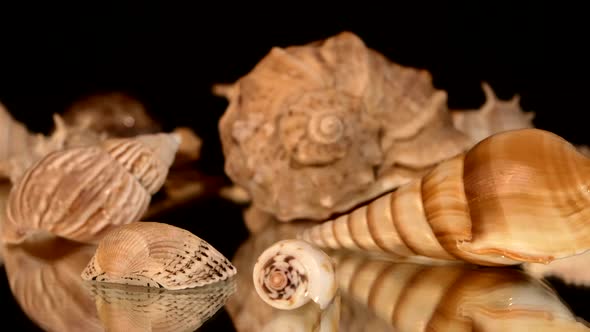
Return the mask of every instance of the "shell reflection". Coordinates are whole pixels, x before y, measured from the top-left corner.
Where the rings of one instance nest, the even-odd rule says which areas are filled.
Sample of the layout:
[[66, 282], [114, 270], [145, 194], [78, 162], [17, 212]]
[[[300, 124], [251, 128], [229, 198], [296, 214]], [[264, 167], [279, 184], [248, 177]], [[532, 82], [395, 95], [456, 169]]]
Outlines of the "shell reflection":
[[94, 297], [99, 317], [107, 331], [124, 331], [128, 332], [139, 331], [194, 331], [215, 314], [236, 290], [235, 278], [207, 286], [183, 290], [169, 290], [127, 285], [90, 282], [86, 282], [86, 285]]
[[[582, 321], [575, 316], [552, 289], [545, 284], [516, 269], [481, 268], [464, 265], [452, 265], [430, 266], [407, 263], [398, 263], [352, 255], [334, 255], [343, 302], [348, 306], [365, 306], [367, 315], [377, 317], [396, 331], [470, 331], [474, 330], [497, 331], [584, 331], [590, 330]], [[351, 318], [342, 314], [343, 318]]]
[[95, 305], [84, 286], [79, 274], [94, 253], [95, 245], [85, 245], [58, 238], [52, 238], [33, 243], [27, 242], [20, 246], [4, 246], [5, 267], [11, 292], [25, 314], [34, 322], [45, 331], [104, 331], [98, 318]]

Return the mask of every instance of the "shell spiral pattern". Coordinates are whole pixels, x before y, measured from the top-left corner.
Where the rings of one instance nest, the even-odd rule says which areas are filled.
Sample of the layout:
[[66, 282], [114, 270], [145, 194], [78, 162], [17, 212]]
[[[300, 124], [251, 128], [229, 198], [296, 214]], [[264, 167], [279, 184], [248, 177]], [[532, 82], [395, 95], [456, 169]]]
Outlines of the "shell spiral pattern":
[[101, 239], [94, 255], [82, 273], [82, 279], [89, 280], [170, 289], [184, 289], [202, 286], [225, 280], [236, 274], [236, 268], [218, 251], [205, 241], [193, 234], [183, 229], [163, 223], [142, 221], [130, 223], [112, 230]]
[[555, 134], [537, 129], [524, 129], [503, 132], [489, 137], [467, 152], [441, 163], [425, 176], [335, 219], [304, 230], [298, 237], [323, 248], [341, 249], [385, 253], [399, 257], [423, 257], [446, 260], [460, 260], [483, 265], [509, 265], [527, 262], [547, 263], [553, 260], [582, 253], [590, 249], [590, 228], [587, 222], [590, 218], [590, 160], [578, 152], [573, 145]]
[[282, 240], [267, 248], [259, 257], [254, 267], [253, 276], [255, 288], [259, 296], [267, 303], [276, 308], [289, 310], [298, 308], [312, 300], [317, 303], [322, 309], [327, 307], [335, 296], [337, 287], [335, 279], [334, 266], [329, 256], [319, 249], [303, 241], [295, 240]]
[[32, 233], [42, 231], [80, 242], [96, 242], [112, 227], [139, 220], [148, 207], [151, 197], [162, 185], [166, 177], [179, 143], [174, 134], [142, 135], [131, 139], [109, 139], [97, 145], [60, 150], [49, 154], [30, 167], [13, 187], [10, 193], [7, 204], [7, 219], [5, 223], [3, 238], [6, 242], [13, 243], [21, 242]]

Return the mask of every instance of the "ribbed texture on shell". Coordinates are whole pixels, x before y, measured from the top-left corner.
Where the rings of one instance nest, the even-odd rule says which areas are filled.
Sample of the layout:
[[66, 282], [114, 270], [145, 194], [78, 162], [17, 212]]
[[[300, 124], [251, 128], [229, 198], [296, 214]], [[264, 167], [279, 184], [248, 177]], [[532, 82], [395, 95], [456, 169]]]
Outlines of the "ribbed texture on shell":
[[227, 281], [188, 290], [171, 291], [162, 289], [156, 290], [123, 285], [100, 283], [90, 283], [89, 288], [95, 298], [98, 314], [106, 330], [131, 332], [136, 331], [158, 331], [163, 332], [194, 331], [210, 318], [224, 305], [227, 300], [236, 290], [235, 280], [231, 279]]
[[209, 244], [186, 230], [167, 224], [152, 222], [133, 222], [110, 231], [100, 242], [94, 258], [82, 273], [82, 279], [173, 289], [182, 289], [196, 287], [214, 283], [224, 280], [236, 274], [236, 269], [224, 256]]
[[350, 213], [303, 231], [299, 236], [303, 239], [324, 248], [382, 252], [398, 257], [427, 257], [435, 259], [457, 259], [483, 265], [508, 265], [526, 262], [545, 262], [582, 253], [590, 248], [590, 229], [587, 222], [590, 218], [590, 161], [565, 140], [552, 133], [536, 129], [523, 129], [497, 134], [481, 142], [468, 152], [441, 163], [421, 179], [405, 185], [356, 209]]
[[156, 193], [162, 186], [167, 176], [169, 168], [173, 161], [180, 142], [179, 136], [175, 134], [155, 134], [153, 135], [141, 135], [131, 139], [111, 139], [104, 142], [103, 145], [107, 153], [120, 163], [129, 172], [137, 179], [150, 194]]
[[43, 230], [67, 238], [84, 242], [93, 242], [100, 238], [109, 228], [139, 219], [146, 210], [150, 200], [150, 194], [126, 170], [99, 147], [90, 147], [86, 148], [74, 148], [51, 153], [31, 167], [13, 188], [10, 194], [7, 207], [7, 220], [4, 237], [7, 242], [18, 242], [34, 231]]

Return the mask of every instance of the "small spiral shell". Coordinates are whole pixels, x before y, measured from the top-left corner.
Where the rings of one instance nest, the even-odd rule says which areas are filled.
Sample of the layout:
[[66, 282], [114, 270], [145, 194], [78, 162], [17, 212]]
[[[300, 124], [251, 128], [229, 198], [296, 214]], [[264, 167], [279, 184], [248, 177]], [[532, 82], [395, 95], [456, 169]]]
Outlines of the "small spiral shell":
[[7, 217], [4, 227], [3, 237], [6, 242], [17, 243], [36, 232], [43, 231], [79, 242], [96, 242], [112, 227], [139, 220], [148, 207], [151, 197], [164, 183], [179, 143], [178, 138], [173, 134], [140, 135], [129, 139], [109, 139], [99, 144], [61, 150], [50, 153], [30, 167], [12, 188], [7, 203]]
[[587, 221], [590, 217], [590, 160], [581, 154], [568, 142], [555, 134], [537, 129], [523, 129], [499, 133], [484, 140], [469, 151], [441, 163], [421, 179], [414, 181], [376, 199], [346, 214], [303, 231], [299, 237], [322, 248], [345, 249], [385, 253], [400, 257], [423, 257], [446, 260], [460, 260], [483, 265], [509, 265], [527, 262], [547, 263], [553, 260], [582, 253], [590, 249], [590, 228]]
[[218, 251], [205, 241], [186, 230], [163, 223], [141, 221], [124, 225], [112, 230], [101, 239], [94, 255], [82, 273], [82, 279], [87, 280], [161, 288], [176, 290], [203, 286], [225, 280], [236, 274], [236, 268]]
[[315, 114], [312, 115], [308, 125], [308, 134], [313, 141], [323, 144], [331, 144], [336, 142], [343, 137], [345, 130], [345, 125], [341, 118], [338, 114], [326, 112], [325, 113]]
[[322, 310], [327, 307], [335, 296], [337, 288], [333, 263], [329, 256], [319, 249], [303, 241], [295, 240], [282, 240], [267, 248], [258, 258], [254, 267], [253, 274], [254, 285], [259, 296], [267, 303], [275, 308], [289, 310], [298, 308], [311, 300], [317, 303]]

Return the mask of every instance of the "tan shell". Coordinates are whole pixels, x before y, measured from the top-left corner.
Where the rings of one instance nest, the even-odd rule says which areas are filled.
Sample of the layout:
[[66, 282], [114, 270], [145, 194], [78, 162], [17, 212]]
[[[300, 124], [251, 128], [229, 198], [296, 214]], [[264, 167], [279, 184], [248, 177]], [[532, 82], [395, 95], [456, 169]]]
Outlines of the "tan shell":
[[106, 331], [142, 332], [147, 331], [170, 332], [195, 331], [200, 327], [219, 310], [236, 290], [235, 280], [231, 279], [223, 282], [192, 289], [172, 291], [163, 289], [156, 290], [135, 286], [92, 282], [86, 284], [95, 300], [98, 313]]
[[290, 239], [280, 241], [270, 246], [258, 257], [253, 270], [253, 282], [258, 295], [268, 304], [279, 309], [290, 310], [298, 308], [311, 301], [316, 302], [321, 309], [326, 309], [336, 295], [337, 285], [335, 279], [334, 266], [329, 256], [316, 247], [304, 241]]
[[444, 260], [461, 260], [484, 265], [507, 265], [528, 262], [548, 263], [553, 260], [582, 253], [590, 249], [590, 229], [587, 222], [590, 218], [590, 160], [576, 150], [574, 146], [555, 134], [537, 129], [523, 129], [500, 133], [485, 139], [468, 152], [441, 163], [424, 177], [378, 198], [370, 203], [336, 219], [307, 229], [301, 234], [302, 238], [323, 248], [346, 249], [383, 253], [406, 257], [425, 257]]
[[96, 307], [79, 276], [80, 272], [94, 253], [95, 246], [82, 244], [58, 238], [47, 238], [43, 240], [16, 246], [3, 246], [4, 252], [6, 274], [12, 295], [24, 313], [44, 331], [81, 331], [96, 332], [104, 330], [97, 314]]
[[532, 112], [524, 112], [519, 105], [521, 98], [517, 95], [507, 101], [499, 100], [488, 83], [483, 83], [482, 86], [486, 100], [485, 104], [478, 110], [473, 110], [451, 111], [451, 114], [454, 126], [466, 134], [471, 138], [473, 145], [487, 137], [500, 132], [511, 130], [529, 128], [534, 128], [533, 119], [536, 113]]
[[4, 106], [0, 102], [0, 162], [8, 159], [15, 155], [27, 150], [31, 144], [32, 144], [39, 138], [29, 132], [25, 125], [15, 120]]
[[100, 93], [87, 96], [75, 101], [63, 114], [63, 118], [68, 127], [79, 128], [98, 133], [105, 133], [110, 137], [131, 137], [139, 135], [150, 134], [156, 133], [161, 131], [161, 127], [147, 112], [145, 107], [139, 100], [128, 94], [121, 92], [110, 92], [106, 93]]
[[472, 331], [476, 330], [495, 331], [586, 331], [590, 329], [582, 320], [574, 315], [553, 290], [543, 283], [517, 270], [493, 268], [481, 269], [463, 265], [443, 266], [432, 266], [404, 263], [395, 263], [352, 255], [336, 255], [338, 281], [343, 298], [364, 305], [369, 313], [372, 313], [390, 326], [392, 331], [408, 332], [417, 331]]
[[186, 230], [168, 224], [153, 222], [133, 222], [110, 231], [100, 242], [95, 254], [82, 273], [82, 279], [87, 280], [172, 289], [183, 289], [201, 286], [225, 280], [236, 274], [236, 269], [225, 257], [208, 243]]
[[342, 212], [414, 178], [420, 176], [424, 170], [469, 148], [471, 143], [466, 136], [454, 128], [446, 104], [446, 93], [433, 87], [431, 77], [426, 71], [398, 66], [365, 45], [362, 40], [352, 33], [345, 32], [319, 42], [284, 48], [275, 47], [246, 75], [230, 86], [217, 87], [216, 93], [223, 93], [229, 100], [229, 105], [219, 123], [222, 146], [226, 160], [225, 171], [234, 182], [248, 191], [255, 206], [283, 221], [298, 219], [324, 219], [335, 213]]
[[3, 240], [13, 243], [22, 241], [31, 234], [40, 231], [50, 232], [55, 235], [83, 242], [96, 242], [112, 227], [139, 220], [148, 207], [151, 197], [163, 184], [179, 143], [176, 135], [164, 134], [144, 135], [129, 139], [109, 139], [97, 145], [60, 150], [49, 154], [32, 166], [13, 187], [8, 198], [7, 219], [3, 226]]

